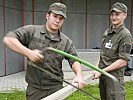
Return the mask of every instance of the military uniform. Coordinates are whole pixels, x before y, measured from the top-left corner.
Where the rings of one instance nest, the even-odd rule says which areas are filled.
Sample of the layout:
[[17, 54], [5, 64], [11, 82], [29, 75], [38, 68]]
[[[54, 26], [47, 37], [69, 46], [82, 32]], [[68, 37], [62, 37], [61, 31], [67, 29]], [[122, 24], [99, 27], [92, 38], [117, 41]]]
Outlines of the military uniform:
[[[119, 59], [123, 59], [128, 61], [130, 59], [131, 43], [130, 45], [132, 37], [130, 33], [127, 28], [126, 29], [124, 25], [122, 25], [119, 27], [114, 29], [112, 27], [105, 31], [104, 35], [103, 35], [101, 51], [100, 50], [100, 55], [99, 68], [103, 69], [104, 68], [110, 65], [114, 62]], [[114, 85], [112, 79], [109, 78], [103, 75], [100, 77], [99, 88], [100, 86], [101, 99], [104, 100], [103, 98], [106, 98], [106, 100], [115, 100], [112, 98], [115, 96]], [[122, 98], [125, 98], [125, 90], [123, 85], [124, 83], [124, 67], [121, 68], [110, 72], [109, 73], [115, 76], [119, 81], [120, 88], [119, 92], [120, 92], [122, 99], [120, 100], [125, 100]]]
[[[75, 50], [75, 48], [71, 40], [65, 35], [59, 31], [57, 32], [58, 36], [52, 38], [48, 32], [45, 26], [46, 25], [28, 25], [23, 27], [16, 29], [18, 30], [10, 31], [8, 35], [9, 36], [14, 37], [18, 39], [22, 44], [32, 50], [37, 49], [43, 52], [44, 58], [42, 62], [37, 63], [37, 65], [52, 73], [58, 77], [59, 78], [63, 79], [62, 62], [63, 59], [67, 59], [71, 67], [74, 62], [74, 60], [67, 58], [64, 56], [57, 54], [54, 53], [54, 52], [46, 50], [47, 47], [52, 47], [68, 53], [72, 55], [77, 56], [77, 54]], [[26, 76], [26, 80], [30, 87], [28, 88], [30, 89], [35, 88], [42, 90], [47, 90], [56, 88], [58, 89], [62, 88], [62, 86], [63, 82], [52, 78], [50, 76], [43, 72], [38, 69], [34, 68], [33, 66], [28, 64], [27, 67]], [[30, 92], [26, 92], [29, 93], [31, 96], [31, 93]], [[27, 90], [29, 91], [31, 90]]]
[[[127, 7], [125, 4], [117, 2], [118, 3], [114, 3], [111, 8], [110, 13], [112, 13], [112, 15], [110, 15], [111, 19], [113, 25], [110, 28], [105, 31], [102, 40], [102, 44], [100, 52], [100, 58], [98, 67], [102, 69], [103, 69], [109, 66], [113, 63], [120, 59], [126, 60], [126, 61], [130, 60], [131, 44], [132, 37], [129, 31], [124, 25], [124, 20], [126, 17], [127, 11]], [[120, 68], [112, 71], [109, 71], [109, 73], [117, 78], [119, 82], [119, 90], [115, 90], [115, 84], [112, 83], [114, 83], [113, 80], [106, 76], [102, 75], [101, 76], [99, 80], [99, 84], [101, 100], [115, 100], [116, 98], [116, 93], [117, 91], [120, 95], [120, 100], [125, 100], [125, 96], [124, 79], [124, 70], [125, 66], [124, 66]], [[113, 23], [113, 19], [115, 21], [116, 19], [116, 23]], [[114, 26], [118, 26], [117, 28]], [[114, 11], [115, 13], [115, 14], [113, 13]], [[122, 23], [119, 23], [120, 22]], [[114, 27], [116, 28], [113, 28]]]
[[[53, 52], [45, 48], [50, 47], [52, 47], [68, 53], [72, 55], [77, 56], [77, 54], [74, 46], [72, 42], [68, 37], [58, 30], [53, 33], [52, 33], [47, 30], [46, 26], [47, 25], [52, 25], [48, 23], [48, 20], [50, 19], [47, 19], [46, 25], [32, 25], [27, 25], [23, 27], [21, 27], [15, 30], [9, 32], [8, 36], [18, 39], [21, 44], [32, 50], [38, 49], [38, 50], [42, 51], [42, 55], [44, 56], [43, 60], [40, 61], [36, 63], [39, 67], [41, 67], [52, 74], [54, 74], [56, 77], [57, 78], [55, 79], [51, 77], [51, 76], [34, 67], [29, 63], [27, 65], [26, 77], [26, 81], [28, 84], [27, 90], [26, 93], [26, 99], [29, 100], [39, 100], [49, 95], [62, 88], [63, 86], [63, 82], [58, 80], [57, 79], [63, 79], [62, 62], [63, 59], [67, 59], [71, 67], [72, 65], [75, 61], [66, 57], [62, 55], [56, 54]], [[48, 12], [46, 13], [49, 15], [52, 13], [62, 16], [63, 20], [67, 17], [66, 14], [67, 8], [64, 4], [60, 3], [53, 3], [49, 8]], [[52, 22], [49, 22], [51, 23], [55, 23], [55, 19], [54, 21], [51, 19]], [[46, 14], [46, 18], [48, 17]], [[29, 58], [28, 61], [29, 62]]]

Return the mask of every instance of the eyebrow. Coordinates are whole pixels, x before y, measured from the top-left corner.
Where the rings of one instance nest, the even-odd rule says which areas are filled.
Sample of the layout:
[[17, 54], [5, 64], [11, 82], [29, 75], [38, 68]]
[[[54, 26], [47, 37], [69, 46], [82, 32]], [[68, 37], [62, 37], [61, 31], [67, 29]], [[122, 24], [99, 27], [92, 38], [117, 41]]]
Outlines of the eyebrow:
[[63, 18], [65, 17], [59, 14], [58, 14], [51, 12], [55, 15], [58, 15], [62, 17]]

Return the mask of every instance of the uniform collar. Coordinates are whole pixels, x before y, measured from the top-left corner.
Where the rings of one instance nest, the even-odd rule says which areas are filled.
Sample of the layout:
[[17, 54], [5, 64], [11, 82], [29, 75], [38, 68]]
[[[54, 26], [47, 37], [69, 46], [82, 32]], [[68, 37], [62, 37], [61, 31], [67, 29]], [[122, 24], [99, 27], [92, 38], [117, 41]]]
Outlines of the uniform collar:
[[51, 39], [50, 33], [49, 35], [47, 28], [46, 30], [46, 25], [43, 25], [41, 28], [41, 29], [40, 33], [43, 34], [47, 34], [45, 36], [52, 40], [57, 41], [61, 41], [62, 37], [61, 33], [62, 34], [60, 31], [61, 30], [58, 30], [59, 38], [53, 39], [52, 37]]
[[124, 24], [118, 27], [119, 28], [114, 28], [111, 26], [108, 31], [108, 34], [113, 33], [118, 33], [123, 29], [125, 25]]

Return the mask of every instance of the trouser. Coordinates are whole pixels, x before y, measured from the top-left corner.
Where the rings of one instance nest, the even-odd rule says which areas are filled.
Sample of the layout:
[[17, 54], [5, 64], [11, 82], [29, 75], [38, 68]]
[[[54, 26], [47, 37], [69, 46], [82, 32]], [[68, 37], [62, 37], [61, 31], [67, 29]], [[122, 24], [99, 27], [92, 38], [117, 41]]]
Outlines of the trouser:
[[126, 100], [125, 97], [124, 80], [124, 77], [117, 77], [117, 78], [119, 81], [119, 88], [120, 90], [115, 91], [114, 87], [116, 86], [112, 83], [114, 83], [112, 79], [106, 76], [101, 76], [99, 80], [99, 86], [100, 92], [101, 100], [117, 100], [115, 99], [116, 97], [116, 93], [115, 95], [116, 92], [120, 93], [120, 100]]
[[26, 92], [26, 100], [41, 100], [41, 99], [46, 97], [51, 94], [61, 89], [62, 88], [63, 88], [62, 84], [61, 86], [50, 89], [45, 89], [41, 90], [43, 89], [38, 89], [33, 87], [29, 85], [28, 86]]

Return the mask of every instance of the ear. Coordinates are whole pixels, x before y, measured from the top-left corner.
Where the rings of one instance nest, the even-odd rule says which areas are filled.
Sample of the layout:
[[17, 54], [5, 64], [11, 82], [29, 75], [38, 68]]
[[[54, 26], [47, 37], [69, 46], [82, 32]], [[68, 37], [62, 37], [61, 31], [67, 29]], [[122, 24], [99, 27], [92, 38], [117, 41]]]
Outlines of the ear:
[[46, 18], [48, 21], [49, 17], [49, 13], [46, 13]]
[[122, 14], [124, 15], [124, 20], [127, 16], [127, 13]]

